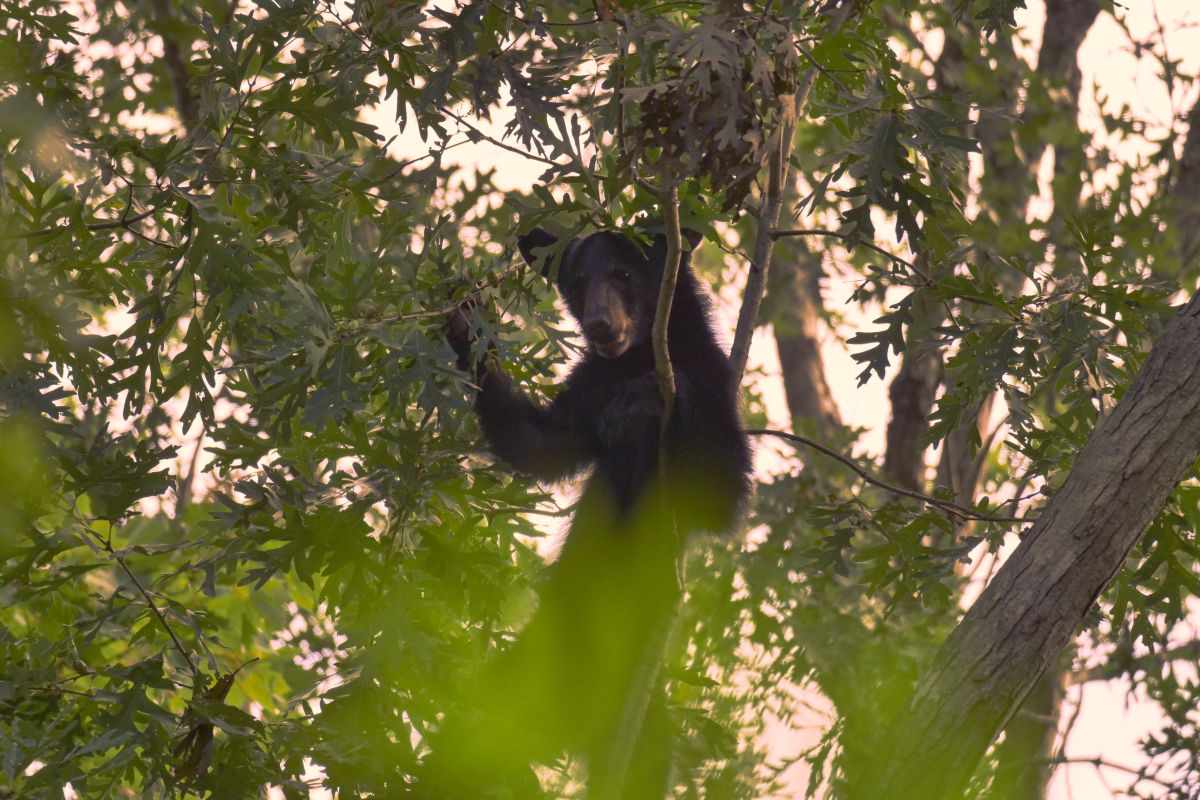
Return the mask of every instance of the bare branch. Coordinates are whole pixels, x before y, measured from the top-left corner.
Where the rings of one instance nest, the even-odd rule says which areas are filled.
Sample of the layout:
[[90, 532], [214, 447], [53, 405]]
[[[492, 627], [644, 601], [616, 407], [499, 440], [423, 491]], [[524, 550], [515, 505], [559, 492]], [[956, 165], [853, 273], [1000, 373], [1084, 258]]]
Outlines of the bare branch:
[[[159, 208], [153, 208], [128, 218], [123, 212], [121, 219], [86, 224], [88, 231], [99, 231], [117, 228], [131, 229], [131, 225], [149, 217], [156, 212]], [[69, 226], [52, 226], [32, 231], [7, 233], [0, 235], [0, 239], [25, 239], [48, 235], [69, 230]]]
[[141, 595], [147, 605], [168, 635], [177, 650], [188, 665], [193, 675], [197, 674], [198, 670], [189, 653], [176, 634], [146, 588], [140, 581], [122, 556], [115, 551], [109, 538], [103, 536], [85, 524], [84, 529], [96, 540], [99, 545], [120, 567]]
[[1068, 685], [1076, 685], [1091, 682], [1107, 681], [1138, 672], [1149, 672], [1175, 661], [1183, 661], [1191, 663], [1200, 662], [1200, 638], [1176, 646], [1154, 651], [1129, 659], [1109, 658], [1102, 664], [1070, 674], [1067, 678]]
[[919, 500], [944, 510], [963, 519], [1010, 524], [1025, 524], [1035, 522], [1037, 518], [990, 515], [958, 504], [892, 484], [874, 476], [851, 459], [809, 438], [796, 434], [768, 429], [748, 429], [744, 432], [751, 435], [767, 435], [782, 438], [813, 449], [836, 460], [849, 468], [865, 481], [893, 493]]
[[665, 444], [668, 424], [675, 401], [676, 388], [672, 366], [670, 361], [668, 336], [670, 315], [679, 272], [682, 250], [682, 240], [678, 194], [677, 187], [672, 183], [665, 189], [663, 201], [667, 250], [664, 265], [664, 271], [659, 288], [652, 337], [655, 360], [655, 368], [664, 410], [660, 440], [660, 470], [665, 466], [662, 449]]
[[856, 240], [850, 235], [826, 229], [776, 229], [771, 234], [772, 238], [791, 237], [825, 237], [836, 238], [850, 243], [850, 247], [861, 246], [883, 255], [895, 263], [904, 266], [915, 274], [928, 284], [932, 282], [930, 275], [911, 261], [896, 255], [873, 243], [861, 240]]
[[[648, 707], [657, 684], [663, 658], [663, 652], [677, 625], [678, 614], [674, 611], [658, 622], [648, 638], [627, 692], [621, 718], [603, 768], [596, 770], [590, 790], [600, 800], [620, 800], [623, 796], [628, 771], [641, 735]], [[676, 384], [669, 356], [668, 330], [673, 298], [675, 293], [682, 254], [682, 238], [677, 187], [672, 179], [665, 179], [666, 187], [661, 193], [666, 231], [667, 249], [657, 303], [652, 335], [656, 372], [663, 405], [659, 444], [659, 478], [664, 478], [667, 467], [667, 434], [676, 398]], [[674, 521], [673, 513], [668, 502], [663, 502], [664, 520]], [[663, 500], [667, 499], [667, 483], [662, 479]], [[678, 535], [672, 529], [666, 535]]]
[[373, 321], [364, 331], [375, 329], [388, 325], [415, 320], [447, 317], [465, 302], [484, 289], [494, 287], [511, 275], [526, 268], [526, 264], [522, 260], [518, 259], [507, 268], [485, 279], [478, 281], [461, 297], [433, 310], [419, 311], [385, 317]]
[[[795, 122], [795, 105], [790, 98], [781, 98], [780, 107], [782, 118], [775, 134], [777, 140], [773, 145], [769, 159], [765, 195], [758, 218], [756, 242], [730, 356], [735, 382], [740, 383], [745, 367], [768, 275], [775, 238], [772, 232], [778, 220], [782, 205], [783, 187], [787, 171], [787, 154], [790, 150]], [[811, 68], [806, 74], [805, 94], [812, 83], [817, 71]]]
[[563, 168], [571, 165], [562, 164], [551, 159], [530, 152], [510, 144], [487, 134], [471, 123], [462, 115], [444, 106], [439, 106], [439, 110], [451, 117], [468, 130], [473, 136], [513, 153], [534, 161], [556, 167]]

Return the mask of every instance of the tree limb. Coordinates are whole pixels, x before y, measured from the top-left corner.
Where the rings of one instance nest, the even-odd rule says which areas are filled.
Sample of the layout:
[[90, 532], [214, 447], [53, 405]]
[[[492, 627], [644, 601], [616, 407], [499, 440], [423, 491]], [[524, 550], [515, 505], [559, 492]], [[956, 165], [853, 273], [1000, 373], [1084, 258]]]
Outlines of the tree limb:
[[[768, 160], [767, 177], [763, 201], [759, 210], [754, 251], [730, 356], [735, 382], [740, 383], [746, 364], [769, 272], [778, 221], [782, 205], [784, 183], [787, 178], [788, 164], [796, 121], [803, 109], [819, 71], [815, 65], [805, 71], [798, 84], [794, 97], [780, 96], [779, 119]], [[827, 34], [836, 33], [847, 20], [856, 4], [847, 2], [833, 13]]]
[[[90, 231], [99, 231], [120, 228], [131, 229], [131, 225], [149, 217], [159, 209], [156, 207], [129, 217], [122, 213], [121, 219], [86, 224], [86, 228]], [[69, 226], [51, 226], [37, 230], [7, 233], [0, 235], [0, 239], [28, 239], [69, 230]]]
[[962, 519], [1011, 524], [1025, 524], [1035, 522], [1036, 518], [991, 515], [945, 500], [895, 485], [874, 476], [851, 459], [811, 439], [800, 435], [769, 429], [748, 429], [744, 432], [751, 435], [766, 435], [778, 437], [813, 449], [836, 460], [849, 468], [866, 482], [896, 494], [919, 500], [949, 512]]
[[663, 201], [667, 251], [657, 301], [652, 336], [656, 374], [664, 410], [660, 439], [660, 469], [666, 465], [662, 450], [676, 395], [676, 386], [672, 366], [670, 361], [668, 336], [670, 315], [680, 267], [682, 248], [682, 239], [678, 193], [677, 187], [672, 183], [665, 191]]
[[1126, 659], [1108, 659], [1103, 663], [1093, 667], [1075, 672], [1067, 676], [1067, 685], [1077, 685], [1090, 682], [1109, 681], [1125, 675], [1130, 675], [1140, 671], [1147, 672], [1175, 661], [1200, 662], [1200, 639], [1195, 639], [1176, 646], [1150, 652], [1143, 655]]
[[[747, 281], [730, 356], [735, 382], [739, 383], [744, 372], [769, 270], [775, 238], [772, 234], [782, 208], [783, 186], [787, 171], [787, 153], [790, 149], [795, 122], [794, 110], [785, 113], [775, 134], [778, 140], [774, 144], [769, 159], [764, 201], [760, 208], [757, 224], [758, 231]], [[806, 75], [805, 95], [816, 74], [816, 69], [810, 69]], [[795, 109], [790, 99], [780, 102], [780, 111]]]
[[118, 564], [140, 594], [147, 605], [168, 635], [176, 649], [184, 659], [194, 676], [198, 673], [198, 669], [191, 656], [178, 637], [153, 599], [149, 592], [136, 576], [123, 557], [115, 551], [109, 538], [103, 536], [89, 526], [84, 525], [84, 529], [96, 540], [101, 549]]
[[892, 253], [874, 243], [856, 239], [852, 236], [839, 232], [826, 229], [776, 229], [771, 234], [772, 238], [791, 237], [827, 237], [840, 239], [849, 243], [849, 247], [862, 246], [884, 256], [899, 265], [903, 265], [927, 283], [932, 282], [928, 273], [913, 262]]

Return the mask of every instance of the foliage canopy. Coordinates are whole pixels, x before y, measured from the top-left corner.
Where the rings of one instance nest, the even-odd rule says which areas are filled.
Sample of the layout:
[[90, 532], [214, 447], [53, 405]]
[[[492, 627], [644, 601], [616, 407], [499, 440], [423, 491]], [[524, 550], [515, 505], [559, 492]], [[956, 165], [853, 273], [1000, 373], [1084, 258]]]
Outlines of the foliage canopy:
[[[393, 0], [220, 3], [0, 1], [0, 797], [59, 797], [68, 782], [79, 796], [258, 796], [268, 784], [301, 798], [310, 763], [342, 797], [399, 795], [424, 755], [422, 743], [487, 654], [508, 643], [530, 613], [542, 564], [536, 545], [567, 512], [555, 493], [495, 467], [482, 451], [466, 383], [441, 335], [447, 312], [472, 292], [486, 293], [503, 313], [480, 316], [516, 380], [543, 394], [578, 341], [558, 323], [546, 281], [513, 258], [515, 233], [537, 223], [563, 233], [621, 226], [647, 232], [663, 224], [657, 187], [677, 184], [683, 224], [707, 233], [701, 267], [714, 284], [740, 283], [762, 202], [762, 170], [804, 96], [789, 153], [788, 209], [856, 282], [852, 301], [881, 315], [850, 339], [864, 382], [882, 377], [900, 354], [945, 353], [945, 382], [920, 449], [960, 434], [980, 466], [982, 498], [935, 490], [986, 515], [1031, 514], [1060, 483], [1097, 420], [1119, 399], [1199, 266], [1176, 226], [1183, 126], [1172, 125], [1143, 163], [1125, 164], [1114, 148], [1148, 136], [1133, 112], [1105, 113], [1108, 146], [1080, 130], [1059, 86], [1013, 52], [1015, 0], [854, 3], [840, 25], [824, 3], [470, 1], [427, 5]], [[819, 691], [834, 707], [822, 739], [801, 757], [812, 765], [810, 792], [839, 792], [959, 616], [965, 564], [995, 554], [1014, 525], [978, 522], [862, 484], [854, 473], [807, 451], [760, 486], [753, 536], [704, 543], [692, 557], [680, 631], [668, 655], [669, 698], [681, 732], [675, 759], [678, 797], [761, 798], [787, 765], [764, 753], [766, 717], [797, 718], [797, 686]], [[1170, 645], [1200, 590], [1200, 487], [1193, 472], [1178, 488], [1080, 631], [1109, 678], [1125, 674], [1163, 706], [1167, 723], [1147, 745], [1147, 771], [1178, 797], [1197, 797], [1197, 683], [1167, 667], [1146, 668], [1142, 648]], [[487, 137], [481, 119], [507, 115], [507, 147], [545, 167], [530, 191], [497, 189], [495, 173], [456, 167], [452, 150]], [[1052, 216], [1023, 215], [1031, 172], [1047, 146], [1059, 153]], [[382, 103], [429, 151], [399, 160], [364, 112]], [[774, 274], [788, 276], [808, 253], [797, 237], [778, 240]], [[979, 410], [997, 391], [1005, 406], [1005, 436], [989, 438]], [[1192, 80], [1152, 41], [1165, 83], [1183, 97]], [[790, 303], [774, 277], [763, 316], [785, 331]], [[565, 762], [546, 769], [544, 783], [567, 793], [580, 767]], [[996, 756], [980, 766], [971, 794], [998, 792]], [[746, 397], [752, 427], [766, 419], [754, 388]], [[831, 440], [847, 453], [861, 431], [843, 428]], [[939, 57], [923, 49], [931, 31], [947, 37]], [[984, 131], [983, 119], [1022, 121]]]

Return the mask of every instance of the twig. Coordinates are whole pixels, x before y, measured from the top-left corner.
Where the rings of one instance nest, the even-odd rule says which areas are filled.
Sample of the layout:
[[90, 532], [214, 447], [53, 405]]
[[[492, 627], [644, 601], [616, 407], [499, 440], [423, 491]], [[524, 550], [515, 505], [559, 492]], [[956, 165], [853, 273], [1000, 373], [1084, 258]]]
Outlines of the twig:
[[809, 61], [813, 68], [841, 90], [843, 93], [850, 94], [851, 92], [844, 83], [818, 62], [808, 49], [798, 42], [797, 50]]
[[[781, 120], [774, 134], [776, 138], [770, 151], [765, 195], [757, 221], [757, 232], [752, 260], [730, 355], [735, 383], [740, 384], [765, 290], [775, 239], [772, 233], [778, 221], [783, 199], [783, 184], [787, 177], [788, 153], [791, 147], [795, 121], [795, 105], [790, 98], [781, 98], [780, 104]], [[807, 83], [805, 94], [811, 85], [815, 70], [811, 70], [806, 75]]]
[[664, 410], [660, 433], [660, 471], [665, 465], [664, 451], [667, 430], [676, 398], [676, 385], [669, 354], [669, 320], [681, 262], [682, 244], [678, 190], [673, 181], [665, 190], [663, 200], [667, 249], [657, 302], [653, 327], [652, 340], [655, 359], [655, 369]]
[[856, 240], [850, 235], [826, 229], [777, 229], [771, 235], [775, 238], [801, 236], [829, 237], [851, 242], [851, 246], [862, 246], [880, 254], [898, 264], [905, 266], [928, 283], [932, 282], [930, 276], [913, 262], [896, 255], [871, 242], [860, 240]]
[[553, 27], [570, 27], [595, 25], [604, 21], [598, 17], [597, 18], [574, 21], [552, 21], [544, 19], [538, 22], [519, 16], [515, 12], [505, 8], [500, 4], [496, 2], [489, 2], [489, 5], [499, 11], [509, 16], [516, 21], [531, 27], [537, 24]]
[[553, 160], [509, 144], [485, 133], [468, 121], [461, 115], [444, 106], [439, 106], [439, 110], [451, 117], [481, 139], [508, 151], [535, 161], [559, 168], [569, 167], [569, 164], [562, 164]]
[[412, 320], [445, 317], [454, 312], [461, 304], [480, 291], [495, 286], [510, 275], [525, 268], [524, 262], [519, 259], [511, 266], [487, 279], [476, 282], [466, 296], [433, 310], [413, 312], [386, 317], [373, 321], [365, 330]]
[[1046, 759], [1049, 764], [1089, 764], [1097, 768], [1104, 767], [1123, 772], [1130, 775], [1136, 776], [1140, 779], [1165, 785], [1157, 779], [1150, 776], [1143, 770], [1109, 761], [1100, 757], [1078, 757], [1074, 758]]
[[183, 656], [193, 675], [198, 675], [198, 670], [190, 655], [172, 628], [146, 588], [142, 584], [128, 565], [124, 558], [114, 550], [110, 539], [104, 537], [87, 525], [83, 528], [96, 539], [100, 546], [112, 559], [116, 561], [144, 599], [147, 605], [156, 617], [169, 636], [178, 652]]
[[767, 435], [782, 438], [811, 448], [838, 461], [852, 470], [863, 480], [895, 494], [917, 499], [942, 509], [962, 518], [990, 522], [1014, 524], [1025, 524], [1034, 522], [1036, 518], [988, 515], [953, 502], [900, 487], [877, 478], [849, 458], [811, 439], [795, 434], [769, 429], [748, 429], [744, 432], [751, 435]]
[[1126, 662], [1107, 662], [1098, 666], [1078, 671], [1067, 676], [1067, 685], [1072, 686], [1094, 681], [1108, 681], [1138, 671], [1148, 672], [1155, 667], [1160, 667], [1172, 661], [1186, 661], [1193, 662], [1200, 661], [1200, 639], [1195, 639], [1179, 645], [1161, 650], [1151, 652], [1133, 658]]
[[[86, 228], [90, 231], [97, 231], [118, 228], [129, 228], [132, 224], [142, 220], [154, 214], [159, 208], [156, 207], [127, 218], [123, 215], [121, 219], [86, 224]], [[69, 226], [52, 226], [42, 229], [25, 232], [8, 233], [0, 235], [0, 239], [23, 239], [41, 236], [69, 230]]]

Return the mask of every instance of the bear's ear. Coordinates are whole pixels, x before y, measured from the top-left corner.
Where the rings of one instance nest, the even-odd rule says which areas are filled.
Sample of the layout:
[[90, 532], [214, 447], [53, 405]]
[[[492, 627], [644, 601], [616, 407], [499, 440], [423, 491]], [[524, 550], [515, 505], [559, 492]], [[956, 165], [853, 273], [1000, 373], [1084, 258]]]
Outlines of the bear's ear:
[[534, 251], [541, 248], [548, 248], [557, 243], [558, 238], [538, 226], [531, 230], [518, 238], [518, 248], [525, 262], [532, 267], [537, 267], [539, 259], [541, 263], [541, 274], [549, 278], [551, 263], [551, 252], [546, 249], [535, 255]]
[[[683, 227], [681, 229], [682, 239], [689, 244], [689, 248], [685, 250], [685, 254], [695, 250], [704, 237], [702, 233], [691, 228]], [[652, 247], [657, 251], [661, 250], [665, 255], [666, 247], [666, 234], [660, 231], [654, 234], [652, 242]]]

